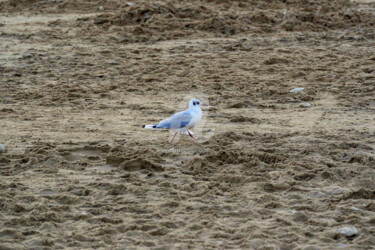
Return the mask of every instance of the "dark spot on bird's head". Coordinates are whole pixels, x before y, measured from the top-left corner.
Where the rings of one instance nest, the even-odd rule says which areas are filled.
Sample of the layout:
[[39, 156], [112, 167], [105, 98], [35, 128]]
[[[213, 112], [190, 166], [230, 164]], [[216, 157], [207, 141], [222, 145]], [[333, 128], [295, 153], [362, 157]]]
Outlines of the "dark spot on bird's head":
[[189, 106], [190, 108], [195, 107], [202, 105], [203, 104], [199, 101], [201, 100], [193, 99], [189, 102]]

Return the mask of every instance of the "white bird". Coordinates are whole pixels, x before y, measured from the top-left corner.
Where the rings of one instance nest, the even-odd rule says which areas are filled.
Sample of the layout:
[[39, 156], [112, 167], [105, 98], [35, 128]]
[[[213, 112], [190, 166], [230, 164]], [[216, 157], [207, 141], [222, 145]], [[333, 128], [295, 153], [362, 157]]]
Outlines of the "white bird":
[[176, 132], [171, 141], [172, 144], [177, 134], [183, 132], [191, 137], [196, 141], [192, 134], [194, 134], [189, 129], [197, 124], [201, 120], [202, 114], [201, 106], [207, 106], [197, 99], [192, 99], [189, 103], [189, 109], [174, 114], [168, 118], [160, 122], [156, 125], [143, 125], [143, 128], [152, 129], [170, 129]]

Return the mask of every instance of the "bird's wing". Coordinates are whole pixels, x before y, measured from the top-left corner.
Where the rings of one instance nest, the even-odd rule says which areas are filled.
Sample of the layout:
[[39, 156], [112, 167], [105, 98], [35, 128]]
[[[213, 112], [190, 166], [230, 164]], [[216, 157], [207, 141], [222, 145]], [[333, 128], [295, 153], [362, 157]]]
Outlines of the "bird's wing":
[[170, 117], [160, 122], [157, 126], [157, 128], [161, 128], [180, 129], [186, 127], [192, 120], [193, 117], [190, 111], [189, 110], [185, 110], [187, 111], [179, 112], [174, 114]]

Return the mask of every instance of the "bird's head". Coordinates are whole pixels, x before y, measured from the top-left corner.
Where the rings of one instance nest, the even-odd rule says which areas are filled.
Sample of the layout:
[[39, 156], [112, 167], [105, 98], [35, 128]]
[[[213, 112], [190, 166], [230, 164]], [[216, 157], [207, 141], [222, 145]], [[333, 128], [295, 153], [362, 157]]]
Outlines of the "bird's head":
[[191, 101], [190, 99], [189, 105], [189, 109], [200, 108], [203, 106], [207, 106], [200, 101], [201, 100], [196, 99], [192, 99]]

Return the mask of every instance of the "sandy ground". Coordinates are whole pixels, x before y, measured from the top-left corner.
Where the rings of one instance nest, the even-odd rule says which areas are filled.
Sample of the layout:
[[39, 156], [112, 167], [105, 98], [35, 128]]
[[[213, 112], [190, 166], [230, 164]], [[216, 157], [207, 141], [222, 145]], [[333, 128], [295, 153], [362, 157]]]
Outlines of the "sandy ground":
[[[312, 249], [369, 249], [375, 245], [375, 32], [375, 5], [373, 1], [225, 1], [136, 1], [128, 3], [121, 1], [36, 1], [6, 0], [0, 2], [0, 141], [8, 151], [0, 155], [0, 249], [154, 248], [163, 249], [177, 248]], [[168, 144], [168, 131], [151, 131], [142, 129], [141, 125], [156, 123], [174, 112], [187, 107], [189, 96], [197, 96], [206, 100], [211, 107], [204, 109], [204, 120], [198, 130], [198, 144], [183, 134], [176, 145]], [[301, 93], [289, 93], [295, 87], [305, 88]], [[301, 107], [300, 102], [308, 102], [312, 107]]]

